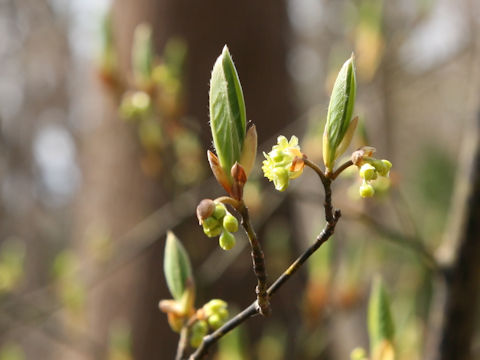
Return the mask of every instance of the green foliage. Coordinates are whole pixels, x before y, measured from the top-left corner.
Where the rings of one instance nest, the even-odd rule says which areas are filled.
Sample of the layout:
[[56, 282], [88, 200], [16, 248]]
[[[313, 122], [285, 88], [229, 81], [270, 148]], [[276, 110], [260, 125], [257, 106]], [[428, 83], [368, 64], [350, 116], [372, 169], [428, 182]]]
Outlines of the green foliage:
[[189, 258], [187, 253], [183, 246], [177, 238], [172, 232], [168, 232], [165, 246], [164, 265], [164, 272], [169, 290], [175, 300], [180, 301], [188, 285], [188, 282], [193, 282], [191, 266]]
[[390, 308], [390, 302], [380, 277], [376, 277], [374, 280], [370, 296], [368, 311], [368, 329], [370, 340], [371, 353], [375, 353], [376, 351], [385, 341], [391, 344], [393, 342], [394, 332], [394, 326]]
[[328, 109], [326, 126], [324, 132], [323, 156], [325, 165], [329, 169], [333, 169], [334, 162], [346, 149], [350, 143], [356, 125], [356, 121], [352, 121], [352, 116], [355, 102], [356, 88], [356, 78], [353, 54], [352, 57], [345, 62], [340, 71], [335, 82], [332, 92]]
[[226, 175], [230, 178], [230, 171], [235, 162], [240, 161], [244, 141], [246, 133], [246, 112], [243, 94], [237, 72], [227, 47], [225, 46], [221, 54], [216, 61], [212, 71], [210, 86], [209, 106], [210, 108], [210, 123], [214, 144], [220, 164]]

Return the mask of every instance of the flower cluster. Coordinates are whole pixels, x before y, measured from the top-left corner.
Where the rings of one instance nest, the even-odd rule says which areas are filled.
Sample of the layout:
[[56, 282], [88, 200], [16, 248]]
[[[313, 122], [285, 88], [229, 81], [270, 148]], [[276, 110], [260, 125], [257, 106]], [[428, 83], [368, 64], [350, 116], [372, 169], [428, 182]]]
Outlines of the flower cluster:
[[304, 165], [302, 160], [303, 155], [298, 144], [298, 137], [292, 136], [289, 142], [286, 137], [280, 135], [277, 139], [277, 143], [268, 154], [264, 153], [266, 160], [264, 160], [262, 168], [265, 177], [274, 182], [276, 190], [280, 191], [284, 191], [288, 188], [289, 180], [297, 178], [302, 174]]
[[208, 332], [209, 328], [216, 330], [222, 326], [227, 320], [229, 315], [226, 302], [222, 300], [218, 299], [213, 299], [203, 306], [203, 308], [196, 315], [200, 318], [192, 325], [190, 339], [190, 345], [195, 348], [199, 346], [202, 342], [204, 337]]
[[376, 180], [379, 175], [383, 177], [388, 177], [392, 164], [390, 161], [384, 159], [380, 160], [370, 156], [375, 152], [375, 149], [370, 147], [365, 147], [353, 153], [352, 157], [352, 161], [359, 169], [359, 174], [362, 179], [362, 184], [359, 189], [360, 196], [364, 198], [373, 196], [375, 192], [374, 188], [371, 184], [371, 181]]
[[229, 250], [234, 246], [236, 241], [233, 233], [238, 231], [238, 220], [226, 209], [225, 205], [206, 198], [197, 206], [197, 216], [200, 223], [203, 227], [204, 233], [209, 237], [214, 237], [219, 236], [219, 244], [222, 249]]

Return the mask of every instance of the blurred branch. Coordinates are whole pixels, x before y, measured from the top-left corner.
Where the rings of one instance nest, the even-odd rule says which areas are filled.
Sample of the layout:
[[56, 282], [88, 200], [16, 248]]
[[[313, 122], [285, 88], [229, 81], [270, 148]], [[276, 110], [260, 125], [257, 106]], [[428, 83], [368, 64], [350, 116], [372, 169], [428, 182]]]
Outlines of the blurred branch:
[[396, 230], [381, 223], [373, 217], [365, 213], [353, 214], [353, 215], [346, 213], [345, 218], [358, 221], [364, 224], [382, 236], [383, 239], [408, 248], [420, 257], [424, 264], [436, 272], [440, 272], [441, 269], [434, 256], [425, 246], [422, 241], [418, 236], [411, 236], [402, 231]]
[[446, 279], [438, 282], [439, 288], [436, 292], [431, 312], [430, 325], [430, 339], [426, 358], [433, 360], [467, 360], [472, 359], [471, 350], [475, 329], [475, 322], [480, 304], [478, 300], [480, 283], [480, 220], [480, 115], [474, 130], [467, 133], [459, 169], [455, 191], [453, 197], [454, 201], [451, 211], [450, 227], [446, 234], [444, 243], [439, 252], [439, 258], [446, 271]]

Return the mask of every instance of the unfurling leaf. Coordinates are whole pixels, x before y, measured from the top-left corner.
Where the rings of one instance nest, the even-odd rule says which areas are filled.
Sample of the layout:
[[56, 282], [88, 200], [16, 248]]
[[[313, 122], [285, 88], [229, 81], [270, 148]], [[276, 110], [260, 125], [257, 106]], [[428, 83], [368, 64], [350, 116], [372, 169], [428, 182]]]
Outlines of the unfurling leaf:
[[356, 90], [356, 78], [353, 54], [352, 57], [345, 62], [340, 71], [335, 82], [332, 92], [328, 109], [327, 118], [323, 138], [323, 158], [327, 169], [332, 170], [336, 159], [345, 151], [349, 144], [357, 123], [357, 120], [352, 121], [352, 116], [354, 107]]
[[231, 183], [231, 178], [230, 171], [235, 162], [240, 161], [241, 155], [246, 133], [246, 112], [243, 94], [238, 75], [227, 47], [225, 46], [221, 54], [216, 61], [212, 71], [210, 86], [209, 106], [210, 108], [210, 122], [213, 140], [215, 148], [221, 168]]
[[395, 354], [393, 345], [394, 329], [393, 321], [390, 310], [390, 301], [380, 278], [376, 278], [373, 283], [369, 301], [368, 316], [368, 328], [370, 340], [370, 351], [372, 356], [372, 360], [393, 360]]
[[182, 244], [173, 233], [169, 231], [167, 235], [164, 258], [164, 272], [169, 290], [175, 300], [180, 301], [184, 298], [185, 292], [193, 287], [193, 279], [190, 261], [187, 253]]

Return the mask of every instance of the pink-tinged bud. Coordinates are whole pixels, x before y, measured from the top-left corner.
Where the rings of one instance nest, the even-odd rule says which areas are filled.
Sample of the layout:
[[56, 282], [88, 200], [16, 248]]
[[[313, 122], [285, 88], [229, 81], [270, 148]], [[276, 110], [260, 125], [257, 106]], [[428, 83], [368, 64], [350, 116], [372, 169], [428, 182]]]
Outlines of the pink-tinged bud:
[[243, 168], [237, 161], [233, 166], [231, 170], [231, 175], [233, 179], [233, 183], [231, 195], [237, 200], [241, 200], [243, 196], [243, 188], [247, 180], [247, 176], [244, 169]]
[[376, 149], [373, 147], [367, 146], [365, 146], [353, 152], [351, 158], [353, 164], [357, 166], [361, 166], [363, 163], [363, 158], [372, 156]]
[[196, 211], [197, 219], [199, 220], [199, 224], [201, 225], [205, 219], [209, 218], [213, 213], [215, 210], [216, 205], [215, 204], [213, 200], [209, 199], [203, 199], [199, 204], [197, 207]]
[[208, 159], [212, 172], [220, 185], [230, 194], [231, 192], [231, 182], [228, 177], [223, 170], [216, 155], [208, 149], [207, 154]]

